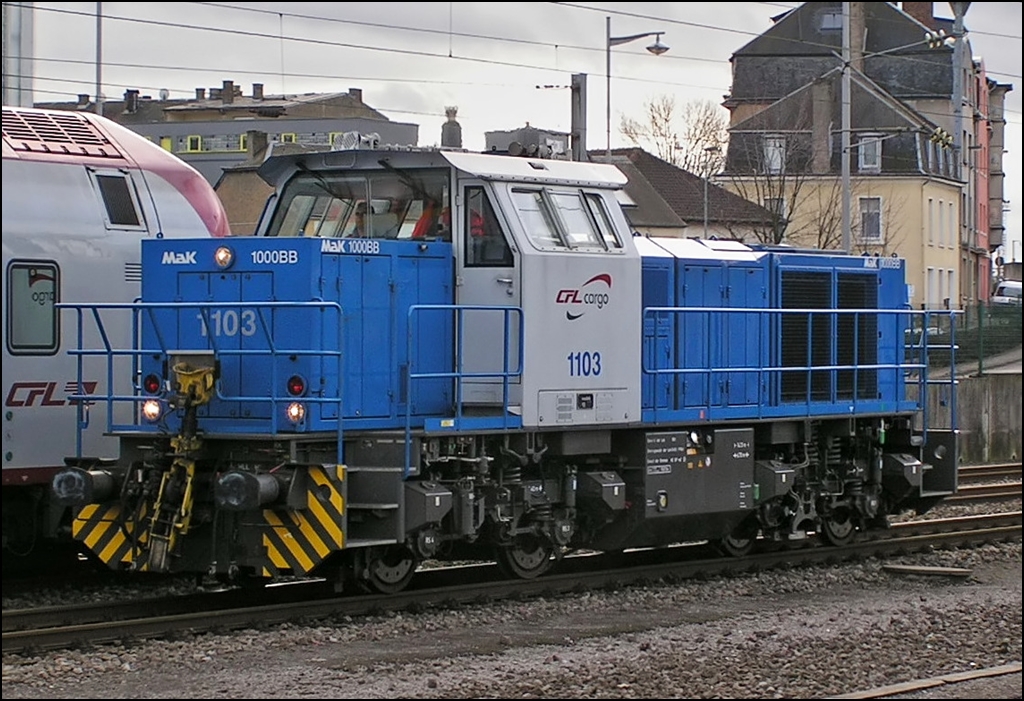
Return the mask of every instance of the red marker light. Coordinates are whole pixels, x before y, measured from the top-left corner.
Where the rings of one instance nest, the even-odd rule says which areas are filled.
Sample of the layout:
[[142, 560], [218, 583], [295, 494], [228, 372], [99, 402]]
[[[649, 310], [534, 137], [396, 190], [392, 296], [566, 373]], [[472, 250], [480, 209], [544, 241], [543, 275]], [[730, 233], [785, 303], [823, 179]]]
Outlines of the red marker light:
[[161, 387], [160, 378], [154, 374], [150, 374], [145, 377], [143, 383], [143, 387], [146, 392], [150, 394], [154, 394], [158, 393]]
[[306, 389], [305, 379], [298, 375], [292, 375], [287, 382], [287, 391], [292, 396], [299, 396], [303, 395]]

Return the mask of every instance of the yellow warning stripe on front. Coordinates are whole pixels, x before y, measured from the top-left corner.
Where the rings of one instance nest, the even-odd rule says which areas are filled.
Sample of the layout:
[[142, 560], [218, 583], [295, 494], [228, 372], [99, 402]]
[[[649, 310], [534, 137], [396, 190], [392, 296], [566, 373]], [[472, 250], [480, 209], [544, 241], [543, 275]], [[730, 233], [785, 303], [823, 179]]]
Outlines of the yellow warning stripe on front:
[[[344, 515], [344, 499], [340, 490], [340, 484], [337, 489], [332, 486], [332, 481], [323, 468], [315, 468], [310, 471], [310, 478], [318, 485], [324, 485], [328, 490], [328, 499], [322, 502], [317, 498], [317, 491], [310, 490], [308, 494], [308, 508], [314, 512], [316, 518], [323, 526], [327, 532], [327, 536], [335, 547], [340, 548], [344, 546], [344, 535], [342, 526]], [[340, 468], [337, 472], [339, 481], [344, 479], [344, 470]]]
[[124, 536], [121, 527], [119, 505], [103, 506], [90, 504], [82, 508], [76, 515], [72, 525], [72, 531], [75, 538], [79, 540], [103, 562], [112, 565], [128, 556], [127, 540]]
[[[263, 535], [262, 543], [270, 569], [282, 570], [288, 569], [301, 574], [307, 574], [330, 554], [342, 548], [344, 544], [344, 525], [343, 470], [331, 468], [337, 477], [333, 478], [323, 467], [310, 467], [308, 473], [310, 483], [307, 491], [306, 510], [281, 511], [269, 509], [263, 511], [263, 517], [269, 528]], [[264, 572], [269, 568], [264, 564]]]

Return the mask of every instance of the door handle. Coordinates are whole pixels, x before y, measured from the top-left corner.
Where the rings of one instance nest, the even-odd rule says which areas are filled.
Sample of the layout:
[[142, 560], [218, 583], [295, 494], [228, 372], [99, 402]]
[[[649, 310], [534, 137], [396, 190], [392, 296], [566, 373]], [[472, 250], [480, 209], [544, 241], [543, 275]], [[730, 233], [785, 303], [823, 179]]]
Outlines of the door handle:
[[500, 278], [496, 278], [496, 282], [511, 285], [513, 284], [513, 279], [511, 278], [504, 278], [498, 277]]

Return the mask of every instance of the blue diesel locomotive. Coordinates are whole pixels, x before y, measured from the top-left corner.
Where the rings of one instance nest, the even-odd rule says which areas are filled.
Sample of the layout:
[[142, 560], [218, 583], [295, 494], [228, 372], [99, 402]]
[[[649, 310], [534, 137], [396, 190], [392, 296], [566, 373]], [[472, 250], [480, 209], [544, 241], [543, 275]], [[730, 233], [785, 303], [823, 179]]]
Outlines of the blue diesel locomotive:
[[931, 429], [924, 414], [930, 389], [928, 347], [906, 343], [910, 330], [937, 323], [908, 308], [904, 261], [717, 241], [648, 238], [632, 234], [620, 201], [625, 176], [612, 165], [448, 150], [375, 148], [270, 157], [258, 171], [275, 188], [254, 237], [144, 241], [142, 299], [134, 304], [65, 304], [81, 324], [80, 338], [102, 339], [107, 317], [129, 314], [138, 333], [131, 348], [84, 342], [75, 353], [84, 372], [133, 376], [132, 394], [82, 394], [79, 411], [104, 414], [121, 447], [117, 462], [80, 453], [52, 482], [55, 496], [75, 506], [74, 535], [111, 568], [261, 581], [281, 576], [322, 576], [388, 593], [404, 589], [424, 559], [493, 559], [512, 577], [536, 578], [572, 549], [616, 550], [698, 540], [714, 541], [730, 554], [745, 553], [759, 538], [787, 541], [813, 536], [840, 545], [902, 511], [927, 509], [957, 490], [957, 431]]

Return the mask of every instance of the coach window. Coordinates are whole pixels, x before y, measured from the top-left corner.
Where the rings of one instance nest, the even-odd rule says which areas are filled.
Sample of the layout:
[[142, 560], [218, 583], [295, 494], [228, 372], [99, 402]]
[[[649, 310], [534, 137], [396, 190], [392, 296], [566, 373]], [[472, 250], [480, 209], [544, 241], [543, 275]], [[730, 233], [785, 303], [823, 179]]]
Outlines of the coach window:
[[499, 224], [494, 211], [483, 189], [479, 187], [467, 187], [465, 191], [466, 206], [465, 210], [464, 235], [467, 267], [508, 267], [513, 265], [513, 255]]
[[13, 355], [52, 355], [57, 352], [59, 341], [57, 308], [59, 285], [59, 270], [55, 263], [47, 261], [13, 261], [8, 265], [6, 294], [7, 340], [8, 352]]
[[142, 222], [137, 197], [133, 184], [127, 175], [118, 171], [100, 172], [92, 171], [97, 190], [103, 205], [105, 216], [105, 221], [107, 228], [125, 229], [142, 229]]

